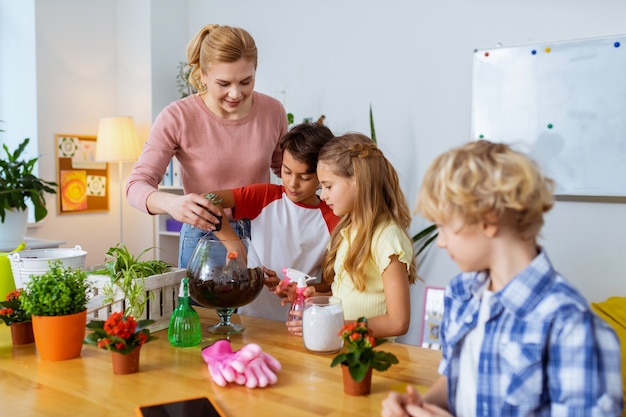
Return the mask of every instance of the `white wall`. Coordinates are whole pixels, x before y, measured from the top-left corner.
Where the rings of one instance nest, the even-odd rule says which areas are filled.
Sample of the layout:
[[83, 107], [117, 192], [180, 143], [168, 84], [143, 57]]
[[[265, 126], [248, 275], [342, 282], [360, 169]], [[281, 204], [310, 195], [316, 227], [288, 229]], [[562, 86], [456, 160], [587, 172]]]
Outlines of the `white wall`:
[[[337, 135], [351, 129], [369, 134], [368, 105], [373, 105], [378, 142], [398, 171], [408, 200], [413, 204], [423, 173], [432, 159], [445, 150], [470, 139], [472, 57], [473, 49], [553, 41], [626, 33], [626, 3], [620, 0], [584, 1], [449, 0], [436, 2], [353, 0], [340, 1], [322, 0], [307, 4], [285, 0], [266, 1], [242, 0], [231, 2], [190, 0], [191, 28], [212, 22], [240, 26], [249, 30], [257, 41], [260, 53], [257, 89], [284, 100], [287, 110], [294, 113], [297, 121], [304, 117], [325, 114], [327, 123]], [[591, 300], [598, 301], [615, 294], [626, 295], [626, 259], [626, 208], [625, 204], [558, 202], [547, 218], [543, 242], [556, 266]], [[420, 271], [427, 285], [444, 286], [458, 270], [441, 249], [433, 248]], [[412, 288], [413, 318], [410, 333], [401, 340], [411, 343], [419, 342], [423, 287], [420, 283]], [[418, 230], [427, 223], [416, 217], [413, 230]]]
[[[27, 159], [37, 157], [37, 125], [35, 67], [35, 35], [34, 0], [26, 0], [18, 2], [9, 2], [12, 0], [0, 0], [0, 68], [0, 80], [8, 80], [0, 84], [0, 121], [0, 130], [4, 131], [0, 136], [0, 143], [6, 144], [12, 152], [26, 137], [31, 139], [24, 155]], [[2, 154], [4, 157], [4, 150], [0, 150]]]
[[[553, 41], [626, 33], [626, 3], [619, 0], [585, 1], [452, 0], [436, 2], [354, 0], [313, 2], [234, 0], [227, 2], [212, 0], [130, 0], [91, 0], [36, 0], [37, 28], [38, 117], [40, 152], [50, 154], [55, 133], [95, 134], [99, 117], [124, 111], [133, 115], [145, 136], [153, 116], [171, 99], [175, 99], [175, 68], [185, 51], [186, 41], [205, 23], [233, 24], [248, 29], [257, 41], [260, 53], [257, 89], [281, 99], [298, 120], [325, 114], [327, 123], [336, 134], [351, 130], [369, 133], [368, 105], [373, 106], [379, 144], [397, 169], [410, 204], [414, 201], [424, 170], [437, 154], [470, 138], [472, 55], [475, 48]], [[543, 242], [557, 268], [573, 281], [590, 300], [599, 301], [613, 294], [624, 294], [626, 233], [625, 204], [559, 202], [547, 218]], [[57, 215], [53, 213], [35, 233], [39, 237], [62, 238], [72, 245], [79, 243], [89, 251], [88, 264], [100, 261], [108, 247], [118, 242], [119, 202], [114, 192], [109, 214]], [[152, 219], [124, 204], [125, 239], [132, 236], [133, 251], [152, 246]], [[457, 269], [444, 252], [434, 247], [419, 271], [428, 285], [445, 285]], [[419, 343], [423, 284], [412, 287], [413, 321], [405, 342]], [[40, 169], [47, 178], [54, 177], [54, 158], [44, 157]], [[127, 44], [128, 26], [136, 26], [140, 37]], [[119, 185], [115, 166], [111, 173], [113, 191]], [[413, 230], [419, 230], [427, 222], [415, 217]]]
[[[106, 116], [129, 115], [134, 116], [140, 137], [146, 138], [151, 124], [150, 3], [145, 1], [134, 2], [102, 0], [86, 2], [71, 0], [35, 0], [36, 36], [37, 101], [40, 162], [40, 176], [51, 179], [56, 177], [55, 133], [96, 135], [99, 119]], [[124, 225], [124, 242], [132, 252], [137, 254], [142, 250], [153, 246], [153, 220], [131, 208], [124, 197], [120, 206], [120, 183], [124, 181], [130, 170], [131, 164], [124, 164], [120, 181], [117, 164], [109, 164], [109, 211], [104, 213], [80, 213], [58, 215], [57, 210], [57, 196], [49, 196], [47, 200], [50, 211], [43, 223], [28, 231], [29, 236], [65, 240], [68, 246], [81, 245], [88, 253], [86, 264], [91, 265], [103, 262], [107, 249], [120, 241], [120, 220]]]

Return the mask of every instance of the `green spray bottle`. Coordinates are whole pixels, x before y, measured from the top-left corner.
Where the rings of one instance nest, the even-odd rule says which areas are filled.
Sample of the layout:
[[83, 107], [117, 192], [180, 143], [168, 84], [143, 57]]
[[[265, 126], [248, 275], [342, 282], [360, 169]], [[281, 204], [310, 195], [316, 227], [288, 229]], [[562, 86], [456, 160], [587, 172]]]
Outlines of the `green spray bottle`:
[[189, 347], [198, 345], [201, 341], [202, 331], [198, 314], [190, 304], [189, 287], [189, 278], [184, 277], [181, 282], [178, 300], [179, 304], [172, 313], [168, 329], [168, 338], [171, 344], [178, 347]]

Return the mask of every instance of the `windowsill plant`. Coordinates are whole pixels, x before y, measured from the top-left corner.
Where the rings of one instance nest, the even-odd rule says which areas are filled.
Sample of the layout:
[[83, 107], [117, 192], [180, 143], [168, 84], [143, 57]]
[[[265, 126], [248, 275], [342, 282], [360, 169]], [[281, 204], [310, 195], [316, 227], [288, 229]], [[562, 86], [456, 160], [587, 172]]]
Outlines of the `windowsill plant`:
[[47, 193], [55, 194], [57, 183], [46, 181], [33, 175], [35, 164], [39, 158], [35, 158], [28, 160], [21, 159], [22, 154], [31, 139], [26, 138], [17, 148], [14, 152], [10, 152], [6, 144], [2, 144], [7, 158], [0, 158], [0, 223], [5, 222], [6, 211], [14, 209], [22, 211], [27, 211], [27, 203], [29, 200], [33, 203], [35, 221], [37, 222], [43, 219], [48, 213], [46, 206], [45, 195]]

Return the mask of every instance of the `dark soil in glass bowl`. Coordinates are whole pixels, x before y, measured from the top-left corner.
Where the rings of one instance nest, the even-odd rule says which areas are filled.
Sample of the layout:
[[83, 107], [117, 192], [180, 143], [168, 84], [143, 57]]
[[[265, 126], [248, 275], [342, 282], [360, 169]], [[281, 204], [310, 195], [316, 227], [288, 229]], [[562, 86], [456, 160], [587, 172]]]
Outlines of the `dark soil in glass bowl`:
[[263, 272], [261, 267], [244, 270], [239, 270], [226, 274], [222, 268], [211, 268], [206, 274], [200, 273], [198, 277], [194, 277], [188, 270], [187, 272], [189, 279], [189, 290], [191, 298], [199, 304], [206, 307], [221, 308], [234, 308], [246, 305], [253, 301], [260, 293], [263, 287]]

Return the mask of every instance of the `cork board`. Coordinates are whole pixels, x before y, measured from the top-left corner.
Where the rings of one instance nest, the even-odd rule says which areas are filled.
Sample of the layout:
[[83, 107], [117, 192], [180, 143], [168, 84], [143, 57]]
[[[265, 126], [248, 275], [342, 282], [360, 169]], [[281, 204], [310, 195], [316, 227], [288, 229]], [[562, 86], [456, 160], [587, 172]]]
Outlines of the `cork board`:
[[56, 134], [57, 181], [58, 185], [57, 198], [58, 203], [57, 208], [59, 214], [75, 214], [95, 212], [105, 212], [109, 210], [108, 173], [108, 167], [106, 162], [95, 162], [96, 137], [68, 134]]

